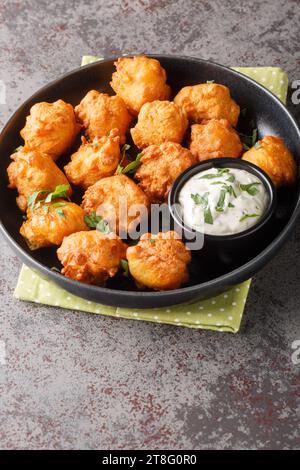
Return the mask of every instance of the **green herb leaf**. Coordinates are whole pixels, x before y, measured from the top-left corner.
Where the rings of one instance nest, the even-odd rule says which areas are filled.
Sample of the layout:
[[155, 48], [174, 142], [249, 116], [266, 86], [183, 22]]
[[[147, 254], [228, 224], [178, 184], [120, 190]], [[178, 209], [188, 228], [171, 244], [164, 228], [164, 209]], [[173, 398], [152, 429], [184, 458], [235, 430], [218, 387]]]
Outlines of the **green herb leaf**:
[[229, 173], [230, 170], [227, 168], [218, 168], [218, 174], [219, 176], [224, 174]]
[[149, 240], [151, 244], [155, 244], [155, 240], [153, 239], [151, 239]]
[[36, 205], [37, 198], [41, 195], [45, 194], [49, 194], [50, 191], [48, 190], [39, 190], [41, 191], [36, 191], [31, 194], [28, 198], [28, 207], [32, 210], [33, 210], [35, 205]]
[[102, 217], [101, 220], [97, 223], [96, 227], [96, 231], [97, 230], [105, 234], [106, 234], [110, 233], [110, 229], [108, 224]]
[[228, 189], [222, 189], [220, 192], [220, 194], [219, 199], [215, 208], [216, 211], [219, 212], [223, 212], [224, 210], [225, 198], [228, 191], [226, 190]]
[[123, 275], [125, 277], [129, 278], [129, 270], [128, 261], [123, 259], [122, 260], [121, 258], [120, 265], [123, 270], [122, 276]]
[[137, 155], [135, 160], [130, 163], [124, 168], [122, 169], [121, 173], [124, 174], [131, 174], [135, 172], [135, 171], [139, 166], [141, 162], [140, 161], [142, 157], [142, 152]]
[[23, 146], [21, 146], [17, 147], [14, 151], [15, 152], [19, 152], [22, 148], [23, 150]]
[[117, 174], [121, 174], [123, 169], [122, 164], [126, 156], [126, 152], [132, 147], [128, 144], [124, 144], [122, 148], [121, 155], [121, 159], [118, 165], [116, 172]]
[[256, 142], [254, 146], [257, 150], [258, 149], [262, 148], [262, 145], [258, 142]]
[[199, 195], [198, 193], [194, 194], [191, 194], [191, 197], [195, 203], [196, 204], [203, 205], [204, 209], [204, 219], [205, 223], [209, 224], [213, 224], [213, 219], [210, 208], [208, 202], [208, 197], [209, 193], [207, 192], [203, 194], [205, 195]]
[[240, 184], [240, 187], [241, 191], [245, 191], [249, 194], [253, 196], [257, 194], [258, 192], [258, 188], [256, 187], [262, 183], [256, 182], [252, 182], [254, 183], [244, 184]]
[[191, 197], [195, 203], [195, 204], [199, 205], [201, 204], [205, 206], [208, 204], [208, 192], [207, 192], [203, 194], [205, 195], [201, 195], [197, 193], [195, 194], [191, 194]]
[[255, 145], [257, 138], [257, 128], [254, 128], [251, 135], [247, 135], [243, 133], [240, 132], [238, 133], [240, 137], [242, 143], [245, 150], [249, 150], [251, 147]]
[[65, 216], [64, 212], [62, 208], [57, 208], [56, 210], [57, 214], [61, 216], [61, 217], [65, 217]]
[[209, 84], [213, 83], [216, 81], [214, 80], [207, 80], [206, 83]]
[[69, 199], [68, 196], [67, 192], [69, 191], [70, 187], [70, 185], [68, 184], [57, 185], [54, 191], [50, 192], [49, 193], [46, 198], [45, 201], [45, 203], [51, 202], [54, 199], [61, 198], [65, 198]]
[[85, 214], [84, 220], [87, 226], [91, 228], [96, 228], [97, 224], [102, 220], [102, 217], [97, 215], [95, 212], [90, 213], [92, 214], [86, 215]]
[[226, 180], [227, 181], [233, 183], [235, 181], [235, 177], [232, 173]]
[[259, 217], [259, 214], [249, 214], [245, 213], [240, 219], [239, 221], [241, 222], [248, 218]]
[[212, 225], [213, 223], [213, 219], [209, 205], [206, 209], [205, 207], [204, 214], [204, 219], [205, 223], [210, 224]]
[[228, 204], [229, 209], [230, 208], [234, 208], [235, 207], [230, 201]]

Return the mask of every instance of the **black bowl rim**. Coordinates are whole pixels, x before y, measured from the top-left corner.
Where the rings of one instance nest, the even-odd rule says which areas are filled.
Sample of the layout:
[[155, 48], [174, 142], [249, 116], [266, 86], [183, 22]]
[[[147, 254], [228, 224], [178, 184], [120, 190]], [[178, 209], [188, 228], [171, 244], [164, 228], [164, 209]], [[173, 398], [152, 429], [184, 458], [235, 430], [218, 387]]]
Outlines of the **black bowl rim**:
[[[223, 275], [216, 278], [197, 285], [185, 287], [168, 291], [152, 292], [140, 292], [112, 289], [90, 285], [84, 285], [91, 293], [97, 294], [99, 290], [105, 294], [113, 294], [125, 299], [125, 301], [136, 297], [149, 299], [154, 297], [158, 299], [163, 298], [167, 300], [172, 306], [172, 296], [184, 292], [193, 297], [199, 296], [201, 290], [211, 291], [216, 288], [228, 285], [237, 284], [250, 277], [267, 263], [278, 251], [291, 233], [300, 215], [300, 197], [299, 197], [291, 217], [287, 224], [276, 238], [258, 255], [245, 264]], [[265, 93], [278, 104], [282, 111], [287, 114], [297, 134], [300, 142], [300, 131], [295, 120], [284, 104], [269, 90], [251, 78], [236, 70], [209, 60], [193, 57], [181, 55], [155, 54], [143, 54], [158, 59], [169, 59], [193, 61], [199, 63], [208, 63], [225, 70], [230, 73], [252, 84]], [[51, 278], [59, 284], [62, 275], [55, 272], [36, 260], [22, 248], [8, 232], [0, 219], [0, 229], [5, 238], [22, 260], [33, 268]], [[1, 135], [9, 128], [14, 116], [29, 105], [41, 92], [46, 91], [48, 87], [52, 87], [68, 77], [85, 69], [96, 67], [101, 63], [113, 62], [119, 58], [114, 56], [98, 60], [87, 65], [78, 67], [67, 73], [62, 75], [39, 89], [24, 102], [12, 115], [2, 130]], [[71, 290], [78, 289], [78, 282], [69, 278], [64, 277], [64, 285], [70, 286]], [[136, 54], [129, 54], [130, 57]]]
[[[192, 233], [199, 233], [203, 235], [206, 240], [220, 243], [232, 240], [232, 241], [247, 237], [262, 229], [271, 218], [275, 210], [277, 202], [277, 193], [274, 185], [270, 178], [262, 169], [248, 161], [238, 158], [222, 157], [201, 161], [188, 168], [182, 173], [177, 178], [173, 184], [169, 193], [168, 202], [169, 211], [174, 221], [185, 231]], [[269, 198], [267, 207], [262, 217], [253, 225], [247, 229], [233, 234], [221, 235], [207, 234], [196, 230], [184, 223], [177, 210], [177, 205], [174, 210], [174, 204], [178, 204], [178, 199], [180, 190], [189, 179], [196, 174], [209, 168], [221, 168], [219, 167], [237, 168], [242, 169], [251, 173], [258, 177], [266, 189]]]

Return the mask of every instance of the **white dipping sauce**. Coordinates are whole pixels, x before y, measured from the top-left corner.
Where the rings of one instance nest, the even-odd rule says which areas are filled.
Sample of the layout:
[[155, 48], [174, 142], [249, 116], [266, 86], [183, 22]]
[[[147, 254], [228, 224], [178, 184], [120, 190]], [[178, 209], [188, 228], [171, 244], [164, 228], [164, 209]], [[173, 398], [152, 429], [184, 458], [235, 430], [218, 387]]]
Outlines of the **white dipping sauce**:
[[228, 235], [238, 233], [246, 230], [257, 223], [265, 213], [269, 201], [269, 197], [265, 187], [261, 180], [251, 173], [244, 170], [229, 168], [213, 168], [198, 173], [189, 179], [182, 188], [179, 194], [179, 202], [182, 208], [183, 220], [185, 224], [192, 228], [205, 234], [218, 235]]

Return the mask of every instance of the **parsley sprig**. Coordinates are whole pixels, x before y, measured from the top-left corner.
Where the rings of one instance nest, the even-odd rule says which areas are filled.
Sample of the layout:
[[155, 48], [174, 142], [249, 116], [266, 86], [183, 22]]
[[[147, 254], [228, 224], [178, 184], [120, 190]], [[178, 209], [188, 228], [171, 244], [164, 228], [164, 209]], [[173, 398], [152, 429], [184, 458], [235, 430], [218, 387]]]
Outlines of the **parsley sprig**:
[[90, 213], [92, 214], [87, 215], [86, 214], [84, 219], [87, 226], [91, 228], [95, 228], [101, 232], [106, 234], [110, 233], [110, 229], [108, 224], [103, 218], [103, 217], [98, 215], [94, 212]]
[[37, 209], [43, 203], [47, 203], [51, 202], [56, 199], [60, 198], [64, 198], [70, 200], [68, 196], [68, 192], [70, 188], [70, 184], [62, 184], [64, 185], [59, 185], [52, 191], [45, 189], [37, 191], [31, 194], [28, 198], [28, 208], [31, 210]]

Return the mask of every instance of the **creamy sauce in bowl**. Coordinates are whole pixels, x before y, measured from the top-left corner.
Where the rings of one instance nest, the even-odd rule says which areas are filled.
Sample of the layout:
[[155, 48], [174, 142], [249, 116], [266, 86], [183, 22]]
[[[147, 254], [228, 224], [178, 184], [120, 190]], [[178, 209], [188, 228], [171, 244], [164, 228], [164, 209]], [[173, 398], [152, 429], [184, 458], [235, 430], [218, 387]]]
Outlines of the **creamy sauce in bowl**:
[[184, 185], [180, 191], [179, 196], [179, 202], [181, 206], [183, 220], [186, 225], [193, 229], [206, 234], [215, 235], [230, 235], [242, 232], [257, 224], [261, 219], [265, 213], [269, 202], [269, 196], [263, 182], [257, 177], [248, 171], [234, 168], [213, 168], [200, 172], [190, 178]]

